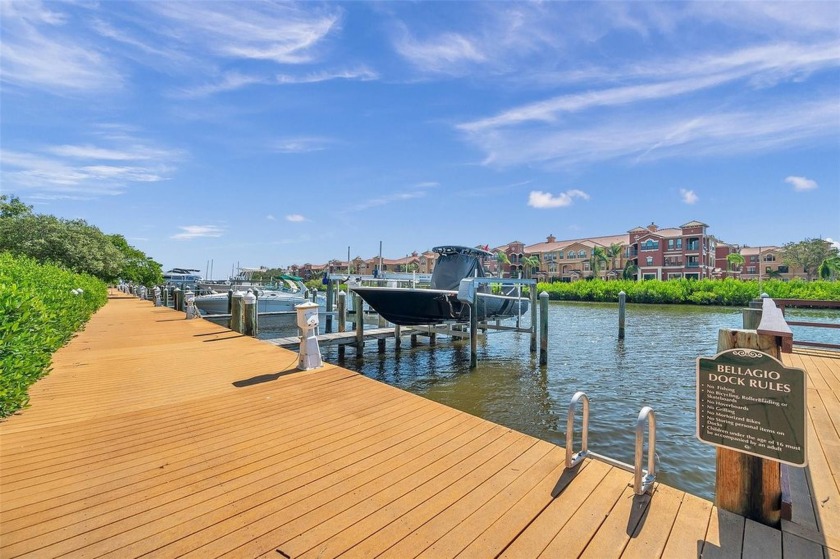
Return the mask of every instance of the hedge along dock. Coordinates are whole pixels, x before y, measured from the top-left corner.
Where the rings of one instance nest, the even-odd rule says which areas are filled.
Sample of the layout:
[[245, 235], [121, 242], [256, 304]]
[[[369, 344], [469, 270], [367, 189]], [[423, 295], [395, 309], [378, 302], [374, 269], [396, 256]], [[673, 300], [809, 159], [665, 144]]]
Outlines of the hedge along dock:
[[588, 458], [573, 472], [565, 471], [565, 452], [561, 448], [328, 364], [317, 370], [297, 371], [297, 354], [200, 320], [184, 320], [184, 314], [116, 293], [76, 338], [54, 356], [52, 373], [31, 388], [31, 407], [0, 424], [2, 441], [0, 503], [0, 557], [261, 557], [589, 557], [840, 557], [840, 493], [838, 487], [840, 360], [813, 353], [788, 356], [809, 371], [810, 466], [801, 480], [812, 497], [794, 504], [794, 519], [777, 531], [714, 507], [712, 503], [659, 483], [652, 496], [634, 497], [631, 472]]

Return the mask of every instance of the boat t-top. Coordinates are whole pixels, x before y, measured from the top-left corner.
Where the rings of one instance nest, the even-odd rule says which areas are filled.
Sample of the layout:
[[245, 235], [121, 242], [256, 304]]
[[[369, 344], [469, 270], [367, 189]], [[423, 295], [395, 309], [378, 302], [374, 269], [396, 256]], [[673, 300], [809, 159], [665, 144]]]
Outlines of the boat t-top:
[[[413, 325], [440, 324], [448, 322], [469, 322], [471, 307], [458, 298], [458, 292], [462, 278], [486, 277], [482, 261], [494, 255], [482, 249], [460, 246], [449, 245], [432, 248], [439, 256], [433, 271], [429, 288], [369, 287], [350, 287], [374, 310], [391, 323], [409, 326]], [[479, 321], [509, 318], [523, 314], [528, 311], [528, 301], [514, 295], [515, 287], [508, 286], [499, 293], [493, 294], [487, 284], [481, 284], [476, 289], [478, 295], [475, 312]]]

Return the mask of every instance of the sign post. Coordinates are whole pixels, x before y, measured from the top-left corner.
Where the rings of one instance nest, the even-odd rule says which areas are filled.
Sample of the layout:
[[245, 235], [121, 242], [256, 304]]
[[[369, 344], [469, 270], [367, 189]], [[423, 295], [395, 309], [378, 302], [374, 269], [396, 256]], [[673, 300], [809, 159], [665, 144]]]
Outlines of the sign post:
[[778, 526], [780, 509], [779, 462], [802, 468], [807, 464], [806, 429], [806, 375], [802, 369], [789, 368], [772, 356], [755, 349], [741, 347], [722, 351], [712, 358], [698, 357], [696, 370], [697, 436], [701, 441], [718, 447], [716, 495], [716, 505], [771, 526]]
[[805, 416], [806, 412], [805, 372], [800, 369], [787, 368], [775, 358], [758, 351], [746, 349], [732, 349], [720, 353], [713, 358], [697, 358], [697, 437], [704, 442], [799, 467], [806, 466]]

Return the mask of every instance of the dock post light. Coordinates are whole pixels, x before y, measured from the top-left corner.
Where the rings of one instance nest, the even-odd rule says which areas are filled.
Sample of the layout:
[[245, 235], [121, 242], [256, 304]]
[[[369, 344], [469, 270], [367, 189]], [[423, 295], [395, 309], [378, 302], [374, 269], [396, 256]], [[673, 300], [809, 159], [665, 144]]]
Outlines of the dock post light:
[[187, 290], [184, 296], [184, 303], [185, 319], [192, 319], [196, 318], [197, 313], [196, 311], [194, 294], [191, 290]]
[[301, 337], [299, 359], [299, 369], [304, 370], [308, 370], [322, 367], [322, 361], [317, 338], [319, 323], [318, 313], [319, 309], [319, 305], [311, 302], [307, 302], [295, 306], [297, 313], [297, 324], [301, 331]]

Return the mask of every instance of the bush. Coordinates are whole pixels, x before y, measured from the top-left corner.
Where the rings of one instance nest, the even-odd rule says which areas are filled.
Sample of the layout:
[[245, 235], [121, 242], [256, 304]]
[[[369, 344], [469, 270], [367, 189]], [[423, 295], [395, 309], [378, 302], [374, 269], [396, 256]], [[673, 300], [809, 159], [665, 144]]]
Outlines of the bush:
[[589, 281], [541, 283], [537, 287], [539, 292], [546, 291], [552, 300], [592, 301], [607, 302], [617, 301], [619, 292], [624, 290], [628, 302], [646, 303], [744, 306], [764, 292], [775, 298], [840, 300], [840, 282], [795, 280], [788, 282], [777, 280], [763, 281], [760, 289], [757, 281], [743, 281], [731, 278], [720, 280], [648, 280], [639, 282], [631, 280], [616, 280], [608, 281], [597, 279]]
[[[76, 274], [52, 265], [40, 265], [28, 258], [12, 256], [8, 253], [0, 253], [0, 372], [0, 417], [5, 417], [28, 404], [28, 387], [48, 373], [52, 353], [69, 340], [107, 299], [107, 288], [103, 282], [91, 276]], [[82, 293], [74, 294], [73, 289], [81, 289]]]

